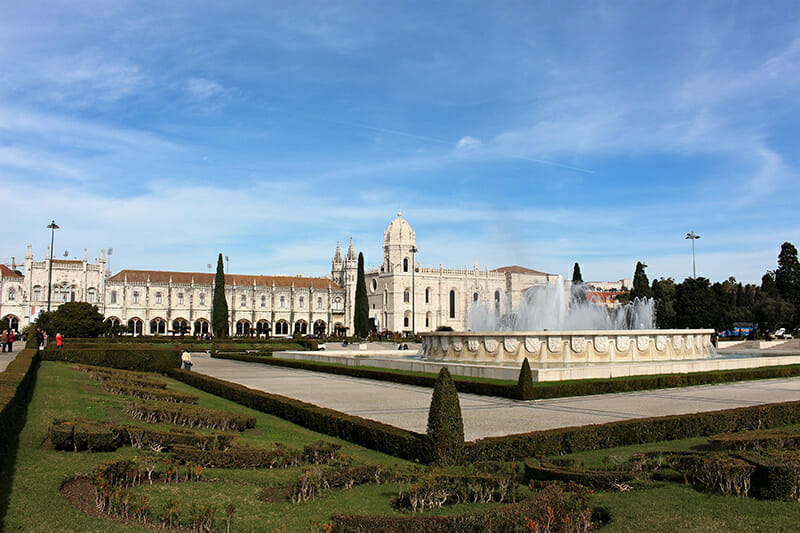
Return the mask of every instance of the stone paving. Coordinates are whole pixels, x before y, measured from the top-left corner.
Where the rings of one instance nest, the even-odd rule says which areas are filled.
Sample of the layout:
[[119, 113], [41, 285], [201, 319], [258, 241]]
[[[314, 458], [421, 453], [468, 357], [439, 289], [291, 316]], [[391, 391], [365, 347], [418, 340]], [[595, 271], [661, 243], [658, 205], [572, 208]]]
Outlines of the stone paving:
[[9, 363], [16, 358], [17, 354], [24, 348], [25, 343], [21, 340], [16, 340], [13, 344], [13, 351], [9, 352], [0, 352], [0, 372], [4, 371]]
[[[459, 394], [467, 440], [562, 427], [576, 426], [645, 417], [708, 411], [770, 403], [800, 400], [800, 377], [685, 388], [531, 401], [519, 401], [468, 394]], [[282, 395], [421, 433], [425, 432], [432, 389], [321, 373], [212, 358], [200, 353], [193, 355], [194, 371], [263, 391]]]

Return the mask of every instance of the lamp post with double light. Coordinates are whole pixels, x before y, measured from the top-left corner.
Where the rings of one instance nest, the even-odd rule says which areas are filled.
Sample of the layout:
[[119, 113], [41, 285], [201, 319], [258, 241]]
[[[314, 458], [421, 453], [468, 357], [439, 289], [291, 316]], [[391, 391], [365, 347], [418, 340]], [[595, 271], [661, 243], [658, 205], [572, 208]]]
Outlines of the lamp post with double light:
[[695, 241], [701, 237], [693, 232], [687, 233], [685, 239], [690, 239], [692, 242], [692, 256], [693, 274], [693, 278], [696, 278], [695, 255]]

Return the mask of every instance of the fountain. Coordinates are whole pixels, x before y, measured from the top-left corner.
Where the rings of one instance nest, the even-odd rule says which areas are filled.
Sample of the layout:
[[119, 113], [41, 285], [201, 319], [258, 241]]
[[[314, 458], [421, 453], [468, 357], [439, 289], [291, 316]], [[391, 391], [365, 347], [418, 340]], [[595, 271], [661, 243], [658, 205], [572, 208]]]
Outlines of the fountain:
[[513, 309], [492, 308], [485, 304], [475, 303], [468, 316], [465, 332], [440, 331], [422, 334], [422, 356], [427, 360], [448, 362], [518, 364], [526, 357], [533, 366], [542, 368], [580, 364], [625, 363], [703, 359], [710, 357], [712, 329], [681, 330], [660, 330], [655, 328], [654, 301], [638, 299], [623, 306], [613, 308], [585, 299], [585, 286], [570, 287], [560, 278], [555, 282], [528, 290], [519, 305]]

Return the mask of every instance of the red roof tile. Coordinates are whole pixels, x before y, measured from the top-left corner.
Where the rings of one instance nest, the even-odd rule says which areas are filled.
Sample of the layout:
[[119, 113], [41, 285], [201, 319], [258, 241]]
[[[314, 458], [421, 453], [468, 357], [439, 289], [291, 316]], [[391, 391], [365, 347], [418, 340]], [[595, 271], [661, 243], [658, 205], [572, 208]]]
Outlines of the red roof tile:
[[[210, 285], [214, 283], [215, 273], [196, 273], [161, 271], [131, 270], [122, 270], [110, 278], [111, 281], [123, 281], [127, 278], [128, 282], [145, 282], [149, 279], [153, 283], [168, 283], [171, 279], [173, 283], [184, 284], [192, 283]], [[321, 289], [330, 287], [334, 289], [341, 289], [337, 284], [327, 278], [318, 278], [283, 276], [229, 275], [225, 276], [227, 285], [231, 285], [235, 280], [236, 286], [252, 286], [255, 282], [256, 286], [264, 286], [268, 287], [273, 285], [284, 287], [311, 287]]]

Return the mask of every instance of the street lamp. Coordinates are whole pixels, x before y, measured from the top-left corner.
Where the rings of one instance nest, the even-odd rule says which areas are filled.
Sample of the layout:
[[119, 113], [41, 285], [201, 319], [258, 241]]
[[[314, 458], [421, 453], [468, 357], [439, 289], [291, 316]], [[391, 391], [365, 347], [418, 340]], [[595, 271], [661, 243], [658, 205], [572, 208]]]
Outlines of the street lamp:
[[47, 311], [49, 312], [51, 309], [52, 283], [52, 269], [53, 255], [54, 235], [54, 231], [61, 228], [53, 221], [46, 227], [51, 230], [51, 237], [50, 256], [49, 261], [48, 284], [48, 296]]
[[415, 334], [415, 271], [415, 255], [418, 251], [415, 245], [412, 245], [411, 249], [409, 250], [412, 254], [412, 336], [416, 335]]
[[700, 238], [700, 236], [696, 234], [692, 231], [693, 232], [687, 233], [685, 239], [690, 239], [692, 242], [692, 254], [693, 274], [693, 278], [696, 278], [695, 255], [695, 246], [694, 241]]

